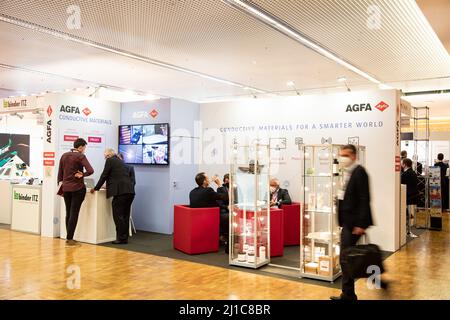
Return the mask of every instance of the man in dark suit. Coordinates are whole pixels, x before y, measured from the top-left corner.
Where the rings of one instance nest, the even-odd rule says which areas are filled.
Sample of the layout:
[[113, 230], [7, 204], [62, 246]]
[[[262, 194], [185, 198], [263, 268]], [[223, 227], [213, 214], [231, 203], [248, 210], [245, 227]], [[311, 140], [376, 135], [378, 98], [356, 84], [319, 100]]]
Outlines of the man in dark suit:
[[115, 153], [113, 149], [107, 149], [104, 154], [106, 160], [104, 169], [98, 182], [95, 188], [91, 189], [91, 194], [99, 190], [106, 181], [107, 198], [113, 197], [112, 206], [113, 214], [113, 218], [116, 225], [116, 231], [117, 235], [116, 240], [111, 243], [116, 244], [128, 244], [129, 226], [131, 206], [135, 196], [134, 185], [135, 187], [134, 170], [132, 172]]
[[227, 197], [227, 200], [219, 200], [218, 203], [220, 207], [220, 239], [221, 243], [225, 246], [225, 252], [228, 253], [228, 246], [229, 224], [229, 202], [228, 198], [230, 188], [229, 181], [229, 174], [225, 174], [223, 178], [223, 182], [222, 186], [217, 189], [217, 193], [221, 194]]
[[419, 190], [418, 189], [418, 178], [416, 172], [412, 168], [412, 160], [408, 158], [402, 159], [402, 165], [403, 171], [401, 175], [401, 184], [405, 184], [407, 189], [407, 205], [417, 205], [418, 203]]
[[289, 190], [280, 188], [280, 184], [278, 179], [274, 178], [273, 177], [270, 181], [270, 203], [271, 207], [275, 206], [281, 208], [283, 204], [284, 205], [288, 205], [292, 204], [292, 202], [288, 191]]
[[[347, 248], [356, 245], [360, 237], [364, 234], [366, 229], [373, 224], [370, 203], [369, 179], [365, 169], [356, 162], [357, 158], [357, 148], [353, 145], [346, 145], [340, 149], [339, 163], [344, 169], [344, 181], [342, 189], [338, 193], [338, 220], [339, 224], [342, 228], [341, 235], [341, 244], [340, 252], [342, 252]], [[351, 278], [348, 267], [342, 264], [342, 255], [341, 257], [342, 279], [342, 292], [340, 296], [336, 297], [331, 297], [332, 300], [358, 300], [355, 292], [354, 283], [355, 279]]]
[[[208, 176], [204, 172], [196, 174], [195, 180], [198, 186], [191, 191], [189, 195], [190, 201], [190, 207], [194, 208], [220, 207], [217, 201], [221, 200], [224, 201], [228, 201], [228, 193], [218, 193], [208, 185], [210, 184]], [[221, 186], [221, 181], [216, 175], [213, 180], [217, 186]]]
[[435, 166], [440, 166], [441, 183], [442, 205], [442, 209], [445, 210], [449, 208], [449, 183], [447, 175], [447, 170], [449, 169], [449, 165], [443, 162], [445, 156], [441, 153], [439, 153], [437, 157], [437, 161], [438, 160], [435, 164]]

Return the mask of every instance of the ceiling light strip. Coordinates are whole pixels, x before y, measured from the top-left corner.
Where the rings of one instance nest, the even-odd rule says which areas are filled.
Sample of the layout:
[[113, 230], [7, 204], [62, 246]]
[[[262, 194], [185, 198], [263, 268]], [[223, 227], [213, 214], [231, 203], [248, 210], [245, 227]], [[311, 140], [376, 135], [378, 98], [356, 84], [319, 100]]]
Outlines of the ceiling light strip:
[[165, 68], [181, 72], [205, 79], [211, 80], [216, 82], [241, 88], [248, 88], [257, 93], [267, 93], [266, 91], [231, 81], [220, 78], [167, 63], [136, 54], [130, 52], [92, 41], [53, 29], [49, 28], [29, 22], [13, 17], [2, 14], [0, 14], [0, 21], [1, 21], [49, 35], [63, 40], [67, 40], [105, 51], [154, 65]]
[[246, 2], [239, 0], [220, 0], [223, 2], [237, 9], [250, 15], [269, 26], [281, 32], [302, 44], [315, 51], [323, 56], [328, 58], [348, 69], [370, 81], [377, 84], [382, 82], [362, 70], [338, 57], [337, 55], [325, 49], [319, 45], [308, 39], [297, 31], [275, 17], [261, 10], [255, 6]]

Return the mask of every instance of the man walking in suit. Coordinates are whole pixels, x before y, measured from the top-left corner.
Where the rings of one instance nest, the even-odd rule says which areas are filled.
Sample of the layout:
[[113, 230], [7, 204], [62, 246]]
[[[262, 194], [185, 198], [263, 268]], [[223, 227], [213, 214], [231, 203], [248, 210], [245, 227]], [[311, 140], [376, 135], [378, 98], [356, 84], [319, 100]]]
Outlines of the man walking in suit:
[[[338, 193], [338, 220], [339, 224], [342, 228], [341, 235], [341, 244], [340, 252], [342, 253], [347, 248], [355, 245], [359, 239], [365, 232], [367, 228], [373, 224], [372, 219], [370, 203], [369, 178], [365, 169], [357, 163], [357, 148], [353, 145], [346, 145], [340, 149], [339, 163], [344, 169], [344, 180], [342, 189]], [[355, 280], [350, 276], [348, 267], [342, 264], [342, 255], [341, 257], [342, 279], [342, 292], [340, 296], [336, 297], [331, 297], [332, 300], [357, 300], [354, 284]]]
[[447, 170], [449, 169], [449, 165], [443, 162], [445, 156], [441, 153], [439, 153], [437, 157], [437, 161], [434, 165], [440, 167], [441, 179], [441, 183], [442, 205], [442, 209], [446, 211], [449, 207], [449, 179], [447, 175]]
[[401, 175], [401, 184], [405, 184], [407, 188], [407, 205], [417, 205], [419, 193], [418, 188], [418, 178], [416, 172], [412, 168], [412, 160], [408, 158], [402, 159], [402, 165], [403, 171]]
[[132, 172], [115, 153], [113, 149], [106, 149], [104, 155], [106, 160], [104, 169], [98, 182], [95, 188], [91, 189], [91, 194], [99, 190], [106, 181], [107, 198], [113, 197], [112, 206], [113, 214], [113, 218], [116, 225], [116, 240], [111, 243], [116, 244], [128, 244], [129, 226], [131, 206], [135, 196], [135, 192], [134, 187], [135, 183], [134, 178], [134, 169]]
[[270, 197], [271, 201], [270, 203], [271, 207], [275, 206], [281, 208], [283, 204], [284, 205], [288, 205], [292, 204], [292, 202], [288, 191], [289, 190], [280, 188], [280, 184], [278, 179], [274, 178], [272, 178], [269, 183], [270, 183]]

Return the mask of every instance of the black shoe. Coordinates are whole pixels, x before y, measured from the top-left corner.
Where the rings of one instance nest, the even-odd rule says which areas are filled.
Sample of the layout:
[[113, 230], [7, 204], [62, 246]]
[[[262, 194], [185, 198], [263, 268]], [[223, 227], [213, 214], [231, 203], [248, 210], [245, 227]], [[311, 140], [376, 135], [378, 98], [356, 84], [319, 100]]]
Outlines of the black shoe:
[[113, 244], [120, 244], [118, 245], [123, 244], [128, 244], [128, 241], [126, 240], [116, 240], [111, 243]]
[[331, 296], [330, 299], [333, 300], [342, 300], [353, 301], [358, 300], [356, 295], [352, 297], [350, 297], [342, 294], [339, 296]]
[[389, 282], [381, 280], [381, 281], [380, 285], [383, 290], [388, 290], [389, 288]]

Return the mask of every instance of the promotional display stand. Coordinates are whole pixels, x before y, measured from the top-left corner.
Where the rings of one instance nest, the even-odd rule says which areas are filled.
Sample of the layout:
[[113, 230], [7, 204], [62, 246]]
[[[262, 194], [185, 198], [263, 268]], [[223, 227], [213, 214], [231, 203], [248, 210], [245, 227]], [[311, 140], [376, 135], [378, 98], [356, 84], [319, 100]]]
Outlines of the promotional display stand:
[[436, 166], [432, 166], [434, 167], [430, 167], [430, 177], [429, 188], [430, 192], [429, 196], [430, 202], [430, 216], [429, 225], [431, 230], [442, 230], [442, 193], [441, 182], [440, 167]]
[[230, 172], [230, 184], [232, 187], [230, 191], [230, 215], [229, 264], [233, 265], [251, 268], [258, 268], [270, 262], [270, 215], [269, 168], [270, 158], [268, 145], [262, 145], [257, 140], [254, 144], [241, 146], [233, 144], [233, 159]]

